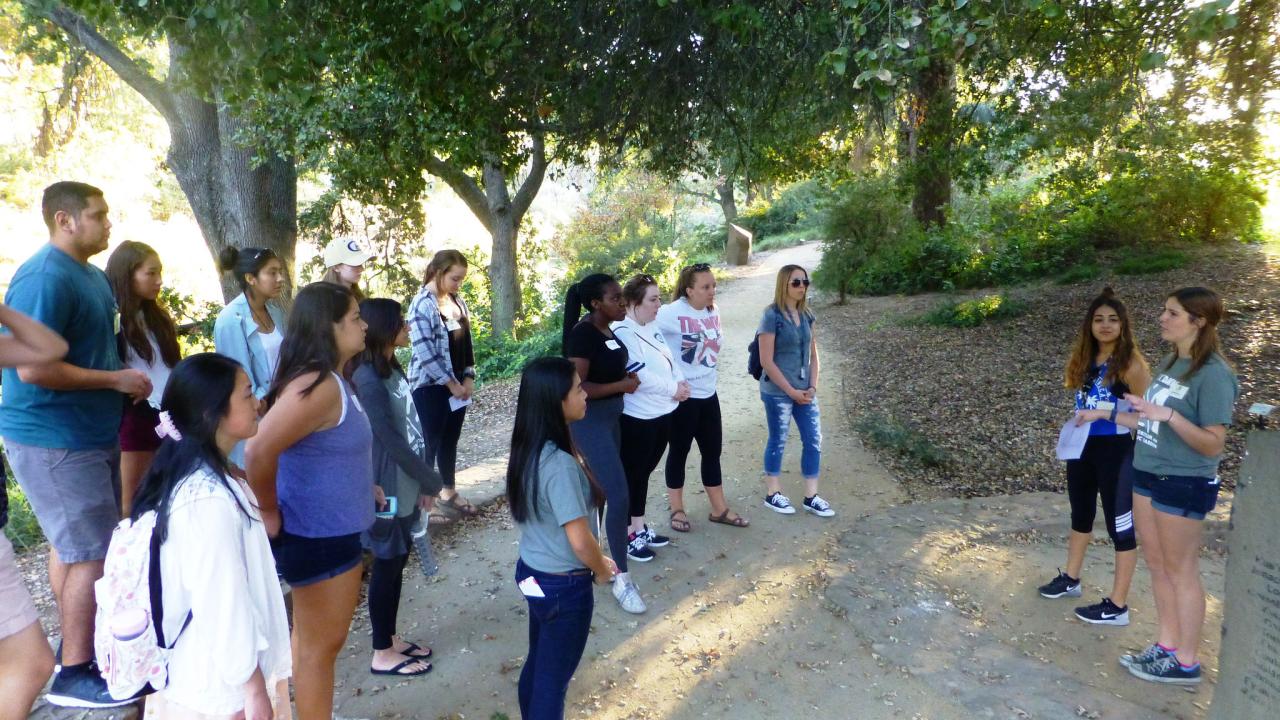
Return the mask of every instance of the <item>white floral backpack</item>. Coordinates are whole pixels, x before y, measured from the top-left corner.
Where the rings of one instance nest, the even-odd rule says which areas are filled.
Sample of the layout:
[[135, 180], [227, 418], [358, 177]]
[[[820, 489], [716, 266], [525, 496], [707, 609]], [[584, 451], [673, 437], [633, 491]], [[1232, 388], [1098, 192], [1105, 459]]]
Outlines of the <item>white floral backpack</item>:
[[[168, 680], [168, 660], [177, 637], [166, 639], [164, 633], [160, 556], [160, 539], [156, 529], [157, 513], [153, 510], [144, 513], [136, 520], [124, 519], [114, 529], [105, 561], [104, 574], [94, 585], [97, 606], [94, 642], [97, 661], [111, 697], [122, 700], [163, 690]], [[178, 636], [192, 620], [189, 611]]]

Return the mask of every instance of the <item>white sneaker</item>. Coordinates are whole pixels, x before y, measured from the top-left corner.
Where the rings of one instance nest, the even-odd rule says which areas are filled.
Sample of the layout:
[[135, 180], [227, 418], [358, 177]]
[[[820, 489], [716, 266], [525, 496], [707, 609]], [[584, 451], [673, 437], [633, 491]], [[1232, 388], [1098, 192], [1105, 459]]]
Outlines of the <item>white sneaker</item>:
[[764, 501], [764, 506], [778, 513], [786, 515], [795, 514], [796, 510], [787, 497], [780, 492], [776, 492], [767, 496]]
[[613, 589], [613, 594], [624, 611], [634, 614], [643, 614], [647, 608], [639, 593], [637, 586], [628, 579], [619, 578], [614, 580]]

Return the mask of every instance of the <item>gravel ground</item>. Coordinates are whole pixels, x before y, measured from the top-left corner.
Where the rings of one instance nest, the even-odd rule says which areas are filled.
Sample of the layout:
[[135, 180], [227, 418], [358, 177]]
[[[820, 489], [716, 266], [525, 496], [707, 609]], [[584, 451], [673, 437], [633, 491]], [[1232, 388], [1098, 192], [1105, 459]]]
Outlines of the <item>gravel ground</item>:
[[1105, 285], [1111, 285], [1128, 305], [1140, 346], [1154, 366], [1162, 351], [1156, 319], [1167, 291], [1186, 285], [1208, 285], [1225, 297], [1229, 315], [1220, 329], [1224, 348], [1240, 379], [1241, 392], [1221, 472], [1225, 486], [1233, 488], [1247, 430], [1275, 422], [1246, 414], [1252, 402], [1280, 402], [1280, 256], [1259, 248], [1237, 247], [1201, 252], [1183, 269], [1141, 277], [1114, 276], [1069, 286], [1039, 283], [1007, 291], [1028, 304], [1026, 315], [966, 330], [914, 325], [903, 322], [949, 299], [982, 296], [996, 291], [905, 297], [859, 298], [822, 309], [823, 324], [843, 340], [847, 408], [852, 418], [871, 423], [886, 417], [916, 431], [947, 457], [940, 466], [929, 467], [891, 448], [876, 448], [878, 458], [895, 472], [913, 498], [963, 497], [1062, 489], [1063, 469], [1053, 454], [1058, 430], [1070, 413], [1071, 393], [1060, 387], [1062, 367], [1084, 308]]

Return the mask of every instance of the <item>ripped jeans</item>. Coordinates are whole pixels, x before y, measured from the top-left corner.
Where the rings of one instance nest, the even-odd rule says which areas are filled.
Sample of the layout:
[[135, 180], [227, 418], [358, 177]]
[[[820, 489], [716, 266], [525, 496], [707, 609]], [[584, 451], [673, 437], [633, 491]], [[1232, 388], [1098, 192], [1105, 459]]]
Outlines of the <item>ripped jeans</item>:
[[816, 398], [808, 405], [795, 404], [788, 396], [760, 393], [766, 412], [768, 436], [763, 458], [764, 474], [768, 476], [776, 476], [781, 473], [783, 456], [790, 427], [790, 420], [794, 417], [803, 445], [801, 459], [801, 471], [805, 480], [819, 477], [822, 437], [818, 402]]

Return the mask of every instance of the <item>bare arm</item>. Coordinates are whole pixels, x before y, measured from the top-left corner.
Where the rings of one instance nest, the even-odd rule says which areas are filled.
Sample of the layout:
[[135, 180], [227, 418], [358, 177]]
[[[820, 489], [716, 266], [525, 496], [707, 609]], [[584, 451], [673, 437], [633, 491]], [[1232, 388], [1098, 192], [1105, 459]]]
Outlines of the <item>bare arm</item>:
[[290, 382], [260, 422], [257, 434], [249, 440], [246, 450], [246, 470], [250, 485], [257, 499], [269, 535], [275, 536], [280, 530], [280, 521], [276, 488], [276, 478], [280, 454], [311, 433], [335, 425], [341, 414], [341, 397], [337, 381], [331, 377], [327, 378], [308, 395], [304, 396], [301, 392], [315, 381], [317, 373], [306, 373]]
[[810, 368], [809, 379], [810, 388], [817, 388], [818, 384], [820, 367], [818, 345], [816, 337], [816, 332], [811, 328]]
[[606, 582], [611, 579], [617, 568], [612, 562], [602, 554], [599, 544], [590, 531], [586, 517], [580, 517], [566, 523], [563, 527], [575, 556], [587, 567], [592, 570], [598, 583]]
[[0, 303], [0, 324], [9, 329], [10, 335], [0, 335], [0, 366], [17, 366], [49, 363], [61, 359], [68, 352], [68, 345], [64, 339], [41, 323], [20, 312]]
[[1226, 425], [1212, 425], [1200, 427], [1173, 409], [1147, 402], [1140, 397], [1131, 394], [1126, 396], [1142, 418], [1167, 424], [1187, 445], [1197, 452], [1207, 457], [1215, 457], [1223, 452], [1225, 444]]
[[17, 371], [20, 379], [24, 382], [53, 390], [84, 390], [103, 389], [114, 390], [138, 400], [143, 399], [150, 395], [152, 388], [149, 378], [140, 370], [128, 368], [117, 371], [106, 371], [84, 368], [61, 361], [39, 365], [30, 365], [19, 367]]

